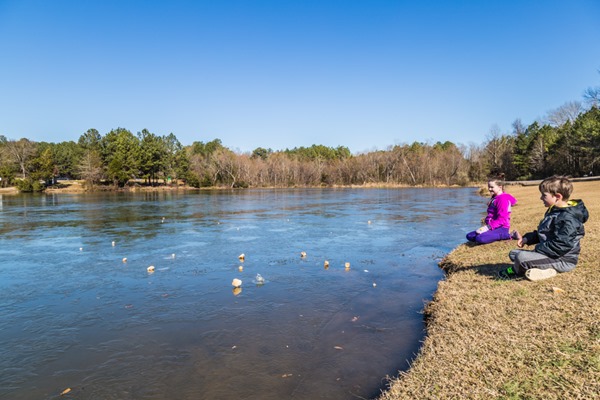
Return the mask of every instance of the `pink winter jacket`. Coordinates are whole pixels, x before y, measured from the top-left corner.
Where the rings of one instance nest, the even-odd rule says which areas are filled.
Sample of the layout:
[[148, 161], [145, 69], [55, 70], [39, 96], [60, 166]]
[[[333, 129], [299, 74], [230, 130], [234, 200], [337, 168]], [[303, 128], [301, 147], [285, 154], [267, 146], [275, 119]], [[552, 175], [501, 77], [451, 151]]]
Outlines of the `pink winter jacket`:
[[510, 223], [511, 207], [517, 203], [517, 200], [511, 195], [507, 193], [502, 193], [492, 198], [488, 204], [487, 213], [485, 220], [486, 225], [492, 230], [502, 227], [506, 228], [510, 228]]

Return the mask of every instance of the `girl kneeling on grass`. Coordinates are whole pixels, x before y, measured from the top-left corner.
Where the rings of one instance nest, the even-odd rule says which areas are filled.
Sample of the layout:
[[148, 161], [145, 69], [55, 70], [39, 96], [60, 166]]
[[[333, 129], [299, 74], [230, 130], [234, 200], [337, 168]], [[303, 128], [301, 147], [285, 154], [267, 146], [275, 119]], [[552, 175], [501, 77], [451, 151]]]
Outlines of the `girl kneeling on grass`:
[[488, 203], [487, 211], [487, 215], [484, 220], [485, 225], [474, 231], [467, 233], [466, 238], [471, 242], [482, 244], [487, 244], [495, 241], [511, 239], [510, 228], [510, 223], [511, 207], [516, 204], [517, 200], [511, 195], [504, 192], [504, 184], [501, 178], [488, 180], [488, 190], [491, 195], [491, 199]]

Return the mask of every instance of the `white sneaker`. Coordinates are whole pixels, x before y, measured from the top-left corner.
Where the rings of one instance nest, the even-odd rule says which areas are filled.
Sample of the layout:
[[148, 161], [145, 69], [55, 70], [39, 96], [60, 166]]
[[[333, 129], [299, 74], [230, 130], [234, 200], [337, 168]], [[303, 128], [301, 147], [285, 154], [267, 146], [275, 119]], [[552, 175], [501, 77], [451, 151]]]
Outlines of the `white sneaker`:
[[557, 271], [551, 268], [547, 269], [543, 269], [533, 268], [526, 271], [525, 272], [525, 276], [528, 280], [533, 281], [537, 281], [546, 279], [551, 278], [557, 275]]

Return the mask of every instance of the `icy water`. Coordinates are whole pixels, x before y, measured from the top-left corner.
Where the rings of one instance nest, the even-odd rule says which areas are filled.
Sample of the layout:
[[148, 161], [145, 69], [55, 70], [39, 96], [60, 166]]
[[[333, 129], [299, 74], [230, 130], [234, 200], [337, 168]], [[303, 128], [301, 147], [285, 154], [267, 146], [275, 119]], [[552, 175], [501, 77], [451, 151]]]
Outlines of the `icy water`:
[[[347, 399], [376, 397], [385, 386], [385, 377], [406, 370], [424, 336], [423, 305], [430, 298], [443, 274], [436, 265], [442, 256], [464, 240], [465, 233], [477, 224], [486, 205], [473, 189], [370, 189], [360, 190], [260, 190], [170, 193], [163, 192], [0, 196], [0, 399]], [[243, 281], [239, 290], [232, 287], [234, 277]], [[256, 280], [257, 273], [264, 277], [264, 284]]]

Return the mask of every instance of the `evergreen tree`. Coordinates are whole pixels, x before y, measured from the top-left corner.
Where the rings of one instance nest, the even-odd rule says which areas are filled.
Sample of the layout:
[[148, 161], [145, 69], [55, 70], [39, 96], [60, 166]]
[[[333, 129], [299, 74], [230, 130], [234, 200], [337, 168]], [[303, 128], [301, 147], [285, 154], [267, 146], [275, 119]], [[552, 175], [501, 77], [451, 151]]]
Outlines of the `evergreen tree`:
[[122, 128], [118, 128], [106, 134], [102, 139], [102, 153], [103, 163], [106, 165], [108, 178], [113, 181], [113, 185], [121, 187], [123, 186], [131, 179], [139, 178], [139, 154], [140, 146], [138, 138], [129, 131]]

